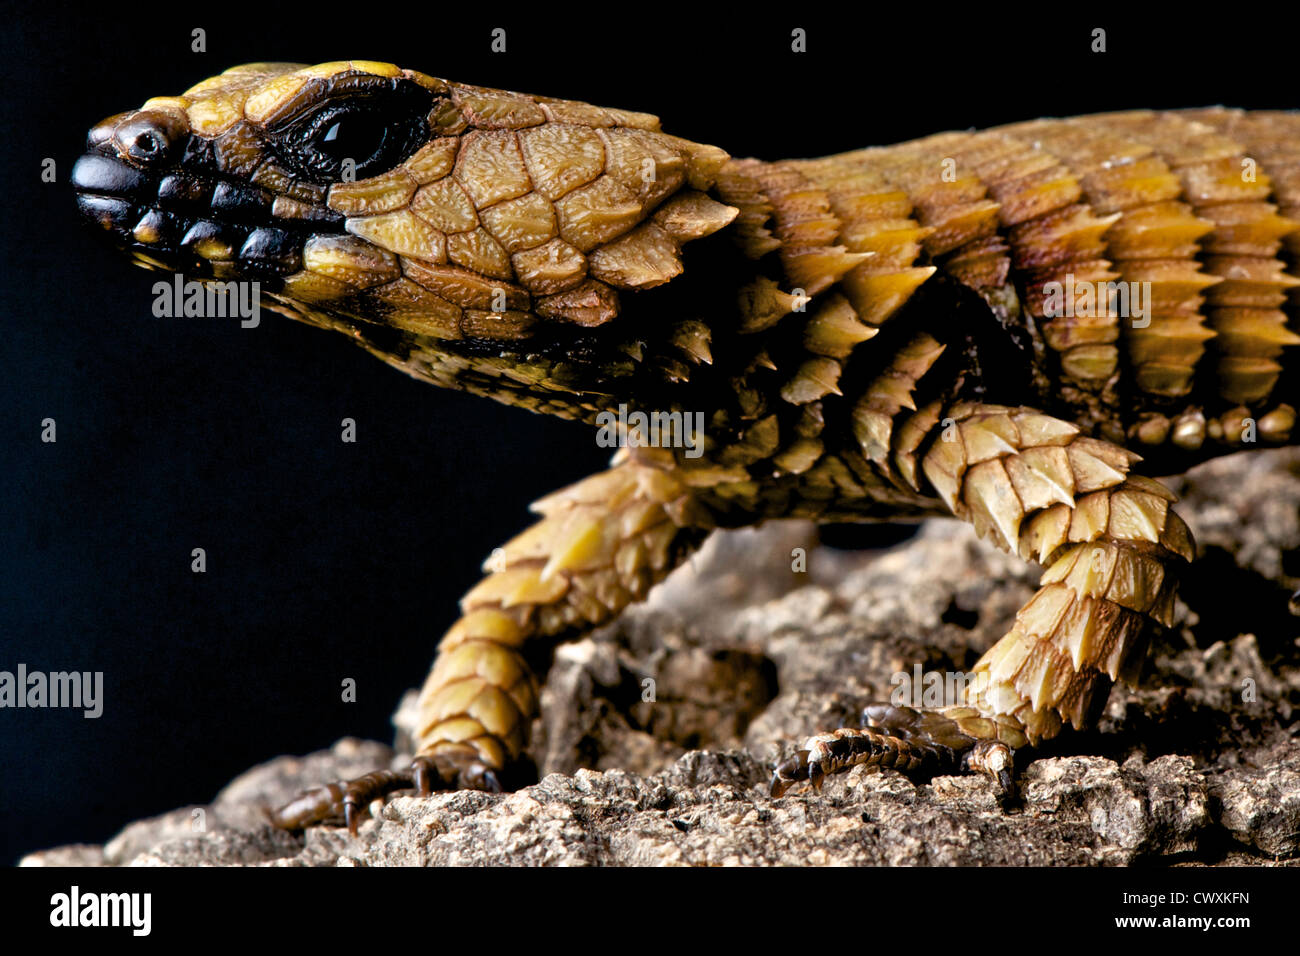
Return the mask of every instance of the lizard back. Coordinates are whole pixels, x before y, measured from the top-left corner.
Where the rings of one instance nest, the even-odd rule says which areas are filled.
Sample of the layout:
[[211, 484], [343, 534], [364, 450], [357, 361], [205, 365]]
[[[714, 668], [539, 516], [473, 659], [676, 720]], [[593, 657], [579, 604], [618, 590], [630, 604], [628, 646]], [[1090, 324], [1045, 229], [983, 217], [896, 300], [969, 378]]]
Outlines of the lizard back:
[[[1300, 231], [1300, 117], [1289, 113], [1209, 110], [1107, 114], [954, 133], [815, 159], [737, 161], [718, 148], [663, 134], [656, 116], [453, 83], [379, 62], [349, 61], [314, 66], [252, 63], [97, 126], [73, 177], [83, 210], [147, 267], [183, 270], [206, 281], [258, 280], [271, 308], [343, 333], [382, 359], [423, 380], [590, 423], [620, 407], [704, 416], [703, 452], [656, 448], [706, 490], [720, 516], [896, 517], [944, 511], [918, 467], [944, 408], [956, 399], [1034, 407], [1144, 456], [1152, 471], [1174, 472], [1216, 454], [1289, 442], [1295, 418], [1294, 326]], [[361, 148], [355, 179], [341, 178], [340, 128], [345, 145], [379, 129], [378, 145]]]

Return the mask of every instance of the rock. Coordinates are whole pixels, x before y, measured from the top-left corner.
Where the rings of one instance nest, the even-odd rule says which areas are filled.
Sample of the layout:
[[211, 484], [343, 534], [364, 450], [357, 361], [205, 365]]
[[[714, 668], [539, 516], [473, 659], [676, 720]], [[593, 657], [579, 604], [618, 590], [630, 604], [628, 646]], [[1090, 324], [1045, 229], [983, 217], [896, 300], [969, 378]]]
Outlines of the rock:
[[[1035, 753], [1019, 754], [1022, 805], [1004, 812], [981, 777], [942, 776], [917, 783], [893, 772], [857, 770], [829, 779], [822, 793], [767, 797], [771, 765], [811, 733], [854, 722], [863, 703], [884, 699], [916, 671], [960, 675], [1005, 628], [1033, 589], [1038, 571], [983, 544], [959, 522], [930, 521], [909, 541], [882, 552], [815, 549], [816, 529], [798, 521], [716, 536], [694, 560], [617, 623], [557, 651], [530, 751], [541, 781], [509, 795], [468, 792], [390, 798], [353, 838], [335, 826], [290, 835], [267, 825], [262, 808], [286, 801], [302, 789], [403, 761], [383, 744], [345, 739], [324, 753], [275, 759], [234, 779], [211, 804], [132, 823], [104, 847], [68, 846], [30, 855], [24, 865], [587, 865], [922, 864], [955, 865], [1123, 865], [1141, 862], [1228, 864], [1300, 862], [1300, 750], [1295, 711], [1300, 695], [1300, 643], [1286, 605], [1300, 533], [1300, 450], [1220, 459], [1179, 480], [1180, 507], [1206, 555], [1192, 574], [1176, 627], [1156, 638], [1139, 690], [1115, 689], [1097, 729], [1059, 738]], [[413, 720], [410, 698], [394, 717], [400, 751]], [[808, 549], [807, 572], [791, 571], [794, 548]]]
[[1212, 792], [1221, 805], [1221, 822], [1236, 840], [1272, 857], [1294, 857], [1300, 854], [1300, 774], [1296, 752], [1285, 755], [1289, 766], [1263, 770], [1244, 769], [1218, 782], [1212, 787]]

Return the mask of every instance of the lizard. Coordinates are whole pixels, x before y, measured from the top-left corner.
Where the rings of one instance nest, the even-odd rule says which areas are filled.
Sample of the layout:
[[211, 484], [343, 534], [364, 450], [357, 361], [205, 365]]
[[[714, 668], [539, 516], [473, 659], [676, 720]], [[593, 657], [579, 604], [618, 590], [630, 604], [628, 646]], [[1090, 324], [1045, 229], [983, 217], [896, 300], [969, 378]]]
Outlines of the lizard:
[[[935, 708], [868, 705], [860, 725], [817, 733], [773, 769], [772, 795], [865, 764], [916, 773], [980, 772], [1004, 802], [1015, 798], [1015, 753], [1095, 721], [1115, 681], [1136, 681], [1153, 628], [1172, 624], [1179, 573], [1196, 551], [1170, 491], [1156, 480], [1218, 455], [1291, 443], [1300, 377], [1293, 356], [1300, 253], [1300, 114], [1215, 108], [1036, 120], [809, 159], [735, 159], [719, 147], [667, 134], [650, 114], [452, 82], [380, 61], [245, 64], [95, 124], [71, 176], [80, 212], [141, 265], [219, 284], [256, 281], [267, 308], [342, 335], [416, 379], [599, 427], [631, 420], [607, 469], [533, 503], [540, 520], [496, 551], [442, 641], [419, 698], [413, 762], [307, 792], [270, 815], [285, 829], [342, 821], [354, 832], [373, 800], [399, 790], [504, 789], [523, 756], [553, 647], [610, 621], [661, 581], [713, 531], [790, 517], [837, 523], [949, 516], [971, 523], [981, 538], [1044, 568], [1037, 592], [975, 665], [960, 699]], [[680, 426], [695, 419], [703, 429], [687, 442]]]

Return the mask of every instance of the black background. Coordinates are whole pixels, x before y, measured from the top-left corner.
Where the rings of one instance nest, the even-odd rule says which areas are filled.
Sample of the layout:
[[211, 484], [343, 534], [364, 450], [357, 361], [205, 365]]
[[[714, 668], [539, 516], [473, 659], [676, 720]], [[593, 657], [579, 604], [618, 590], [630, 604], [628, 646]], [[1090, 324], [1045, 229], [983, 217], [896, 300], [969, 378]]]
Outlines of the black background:
[[[816, 155], [969, 127], [1107, 109], [1192, 106], [1295, 107], [1294, 20], [1254, 4], [1213, 23], [1179, 13], [1179, 23], [1145, 22], [1114, 12], [1051, 14], [980, 5], [982, 15], [954, 16], [938, 5], [914, 3], [890, 21], [864, 3], [827, 15], [761, 13], [757, 4], [712, 13], [699, 4], [548, 4], [549, 18], [520, 16], [494, 2], [455, 8], [382, 2], [357, 5], [174, 6], [160, 15], [132, 5], [75, 14], [55, 3], [4, 15], [0, 90], [3, 240], [0, 354], [0, 669], [104, 671], [106, 708], [98, 721], [64, 710], [0, 710], [0, 864], [47, 845], [102, 841], [131, 819], [207, 800], [238, 771], [285, 752], [310, 752], [348, 734], [391, 740], [389, 716], [402, 691], [421, 682], [459, 595], [477, 579], [479, 562], [527, 521], [526, 503], [603, 465], [607, 457], [584, 428], [421, 385], [382, 365], [342, 339], [268, 314], [254, 331], [229, 320], [158, 320], [150, 312], [155, 274], [133, 268], [78, 223], [66, 178], [91, 123], [157, 95], [173, 94], [237, 62], [377, 58], [459, 81], [579, 99], [661, 115], [666, 131], [764, 159]], [[808, 53], [790, 52], [791, 28], [808, 30]], [[490, 53], [490, 30], [506, 28], [508, 53]], [[342, 678], [357, 679], [358, 703], [339, 702]], [[358, 421], [358, 443], [339, 441], [341, 418]], [[1107, 29], [1108, 53], [1089, 52], [1094, 26]], [[193, 547], [207, 549], [207, 574], [190, 572]], [[57, 160], [58, 183], [40, 182], [42, 158]], [[190, 52], [192, 28], [207, 29], [207, 53]], [[58, 443], [40, 442], [40, 421], [57, 420]]]

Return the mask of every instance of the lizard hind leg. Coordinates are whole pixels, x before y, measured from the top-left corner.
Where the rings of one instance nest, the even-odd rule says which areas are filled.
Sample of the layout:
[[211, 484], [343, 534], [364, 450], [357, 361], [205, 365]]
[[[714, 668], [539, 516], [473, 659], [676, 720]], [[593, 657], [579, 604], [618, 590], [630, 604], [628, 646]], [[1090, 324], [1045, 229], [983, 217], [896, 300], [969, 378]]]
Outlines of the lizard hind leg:
[[532, 506], [542, 519], [496, 551], [485, 565], [488, 575], [461, 600], [462, 615], [439, 642], [437, 658], [418, 699], [414, 762], [403, 771], [381, 770], [304, 793], [269, 816], [272, 823], [288, 830], [340, 820], [354, 830], [372, 801], [398, 790], [501, 790], [515, 782], [532, 721], [538, 712], [539, 688], [535, 666], [546, 660], [555, 642], [605, 624], [632, 602], [639, 601], [698, 544], [710, 527], [710, 516], [662, 458], [620, 456], [612, 467], [538, 501]]
[[1027, 409], [965, 404], [953, 407], [921, 463], [924, 477], [957, 517], [970, 521], [981, 535], [1003, 549], [1045, 565], [1038, 592], [1017, 614], [1013, 626], [976, 664], [955, 706], [921, 710], [883, 705], [868, 708], [863, 726], [812, 736], [798, 754], [778, 767], [771, 786], [778, 796], [798, 781], [819, 785], [824, 776], [861, 765], [891, 767], [907, 772], [973, 770], [990, 776], [1000, 797], [1011, 796], [1013, 752], [1055, 737], [1067, 723], [1079, 730], [1091, 725], [1116, 679], [1134, 682], [1145, 656], [1148, 622], [1171, 625], [1179, 566], [1193, 557], [1191, 533], [1170, 506], [1174, 496], [1156, 482], [1128, 472], [1137, 457], [1119, 447], [1084, 436], [1076, 426]]

